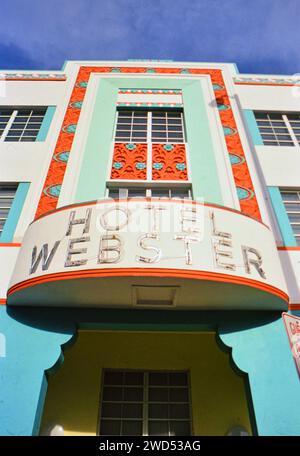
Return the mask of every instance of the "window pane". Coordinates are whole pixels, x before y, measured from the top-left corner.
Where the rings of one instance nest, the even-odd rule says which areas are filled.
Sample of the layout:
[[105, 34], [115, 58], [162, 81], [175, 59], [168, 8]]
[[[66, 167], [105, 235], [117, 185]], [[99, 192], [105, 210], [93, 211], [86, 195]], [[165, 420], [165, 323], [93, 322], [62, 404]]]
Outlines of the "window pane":
[[134, 124], [133, 129], [133, 131], [144, 131], [146, 135], [147, 130], [146, 125], [138, 124]]
[[135, 388], [131, 387], [129, 388], [125, 388], [124, 391], [124, 401], [128, 401], [137, 402], [143, 401], [143, 389], [141, 388]]
[[143, 429], [142, 425], [142, 421], [123, 421], [122, 426], [122, 435], [130, 435], [135, 436], [142, 435], [142, 429]]
[[184, 418], [188, 419], [189, 417], [189, 406], [184, 404], [170, 404], [169, 406], [170, 418], [177, 419]]
[[187, 374], [184, 372], [180, 373], [174, 373], [170, 374], [170, 385], [175, 386], [186, 386], [187, 384]]
[[104, 375], [104, 384], [109, 385], [122, 385], [123, 383], [123, 372], [120, 372], [106, 371]]
[[4, 218], [6, 219], [8, 215], [9, 211], [9, 207], [8, 209], [0, 209], [0, 218]]
[[22, 142], [30, 142], [35, 141], [35, 138], [37, 137], [28, 137], [24, 136], [19, 140]]
[[161, 436], [165, 436], [169, 435], [169, 426], [168, 421], [150, 421], [149, 423], [149, 427], [148, 431], [149, 435]]
[[130, 131], [131, 129], [131, 124], [120, 124], [122, 125], [118, 125], [117, 130], [118, 131]]
[[166, 125], [160, 124], [156, 125], [153, 125], [152, 130], [153, 132], [160, 131], [166, 131]]
[[281, 194], [283, 201], [300, 201], [300, 191], [299, 193], [295, 192], [281, 192]]
[[17, 123], [15, 122], [11, 125], [10, 130], [23, 130], [25, 128], [26, 124], [24, 123]]
[[108, 400], [115, 401], [121, 401], [123, 397], [122, 390], [123, 392], [122, 387], [104, 387], [103, 392], [103, 398], [102, 396], [103, 401], [110, 401]]
[[142, 124], [143, 125], [146, 127], [147, 125], [147, 118], [141, 118], [135, 117], [134, 120], [134, 125]]
[[170, 401], [173, 402], [188, 402], [189, 398], [188, 391], [188, 389], [184, 388], [173, 388], [171, 389], [170, 390]]
[[142, 419], [143, 417], [143, 408], [142, 404], [132, 404], [128, 403], [123, 405], [123, 412], [122, 417], [125, 418], [138, 418]]
[[152, 189], [151, 193], [152, 197], [165, 197], [169, 198], [169, 189], [165, 188], [167, 189]]
[[300, 212], [300, 202], [298, 203], [285, 203], [285, 207], [287, 211], [296, 211]]
[[120, 435], [121, 421], [117, 420], [102, 420], [101, 422], [100, 431], [100, 435]]
[[149, 407], [149, 418], [154, 418], [167, 419], [168, 417], [168, 404], [150, 404]]
[[268, 113], [269, 118], [272, 120], [281, 120], [282, 118], [282, 114], [278, 113]]
[[168, 402], [169, 398], [168, 397], [168, 389], [166, 388], [161, 388], [155, 387], [157, 388], [151, 388], [150, 386], [149, 391], [149, 401], [152, 402]]
[[299, 223], [300, 221], [300, 215], [298, 214], [293, 214], [289, 213], [288, 216], [288, 217], [290, 221], [291, 222], [295, 222]]
[[119, 110], [118, 113], [118, 117], [131, 117], [132, 115], [132, 111], [128, 110], [129, 111], [125, 110]]
[[125, 384], [128, 385], [143, 385], [143, 373], [141, 372], [126, 372], [125, 375]]
[[166, 119], [164, 118], [152, 118], [152, 124], [155, 125], [166, 125]]
[[300, 235], [300, 225], [295, 225], [293, 224], [291, 225], [293, 230], [294, 234]]
[[121, 414], [122, 404], [116, 403], [112, 403], [114, 402], [108, 403], [104, 402], [102, 405], [101, 414], [102, 417], [115, 418], [121, 418]]
[[145, 197], [146, 193], [146, 190], [144, 189], [130, 189], [129, 187], [128, 192], [128, 196], [129, 198], [138, 197]]
[[134, 117], [142, 117], [147, 118], [147, 111], [134, 111]]
[[186, 436], [191, 435], [190, 424], [188, 421], [170, 421], [170, 435], [177, 436], [175, 435], [182, 436]]
[[168, 374], [166, 373], [149, 373], [149, 383], [150, 385], [154, 385], [161, 386], [168, 385]]
[[291, 120], [300, 120], [300, 114], [296, 113], [294, 114], [291, 113], [287, 114], [288, 119]]

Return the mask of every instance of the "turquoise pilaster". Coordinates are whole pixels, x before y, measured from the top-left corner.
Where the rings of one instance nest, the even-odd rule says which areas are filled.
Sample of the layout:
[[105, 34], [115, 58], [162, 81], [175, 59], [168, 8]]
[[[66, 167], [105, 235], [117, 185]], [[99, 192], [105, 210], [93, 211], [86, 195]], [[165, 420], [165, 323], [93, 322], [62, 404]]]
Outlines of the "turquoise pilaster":
[[[0, 360], [0, 436], [11, 435], [22, 436], [38, 434], [47, 386], [46, 371], [62, 362], [62, 356], [61, 347], [71, 340], [75, 328], [68, 324], [47, 324], [44, 312], [39, 312], [39, 317], [33, 315], [33, 310], [27, 309], [27, 313], [10, 311], [11, 316], [8, 312], [6, 306], [0, 306], [0, 330], [2, 345]], [[20, 313], [24, 315], [24, 318], [20, 318]], [[59, 322], [59, 315], [56, 320]]]
[[232, 357], [235, 364], [241, 371], [245, 372], [248, 376], [258, 433], [262, 436], [300, 436], [300, 383], [281, 315], [275, 316], [266, 320], [258, 316], [242, 321], [237, 325], [233, 325], [229, 322], [220, 326], [220, 338], [227, 346], [232, 348]]

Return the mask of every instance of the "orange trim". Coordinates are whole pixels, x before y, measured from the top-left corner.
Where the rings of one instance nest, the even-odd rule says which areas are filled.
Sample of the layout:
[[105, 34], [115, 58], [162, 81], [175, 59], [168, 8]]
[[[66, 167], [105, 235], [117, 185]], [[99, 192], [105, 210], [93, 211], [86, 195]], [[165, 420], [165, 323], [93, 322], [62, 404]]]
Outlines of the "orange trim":
[[277, 250], [281, 250], [286, 251], [284, 250], [290, 251], [288, 250], [295, 251], [300, 251], [300, 246], [290, 246], [292, 247], [284, 246], [279, 246], [278, 245]]
[[220, 282], [231, 283], [253, 287], [277, 296], [287, 302], [289, 299], [288, 295], [281, 290], [273, 286], [255, 280], [219, 273], [203, 271], [190, 270], [154, 268], [149, 269], [141, 268], [112, 268], [108, 269], [95, 269], [56, 273], [37, 277], [19, 283], [11, 287], [8, 291], [8, 296], [25, 288], [43, 283], [62, 280], [67, 280], [81, 278], [112, 277], [125, 277], [129, 276], [134, 277], [162, 277], [171, 278], [169, 277], [192, 279], [204, 280]]
[[[109, 73], [113, 71], [113, 67], [99, 67], [81, 66], [78, 71], [77, 76], [70, 99], [52, 157], [36, 211], [35, 218], [57, 207], [58, 198], [51, 196], [48, 192], [48, 188], [52, 186], [62, 185], [67, 165], [67, 163], [58, 162], [55, 158], [56, 154], [64, 150], [71, 150], [74, 137], [73, 127], [69, 132], [67, 127], [70, 125], [77, 126], [81, 110], [73, 108], [72, 102], [83, 102], [91, 74], [96, 73]], [[188, 72], [193, 75], [209, 75], [212, 84], [216, 84], [215, 93], [216, 100], [226, 104], [231, 108], [225, 111], [219, 111], [219, 116], [223, 127], [231, 129], [232, 134], [224, 136], [228, 153], [237, 153], [243, 160], [238, 164], [232, 166], [233, 177], [235, 182], [236, 187], [246, 189], [250, 197], [239, 200], [241, 211], [261, 221], [260, 211], [251, 177], [240, 136], [231, 105], [230, 98], [223, 77], [221, 69], [188, 68]], [[121, 66], [118, 71], [123, 74], [146, 74], [148, 68], [143, 66], [135, 67], [125, 67]], [[163, 68], [154, 66], [152, 69], [157, 74], [181, 74], [181, 68]]]
[[0, 301], [0, 305], [6, 305], [7, 300], [5, 299], [7, 298], [1, 298]]
[[[92, 205], [112, 203], [114, 199], [102, 199], [104, 200], [89, 201], [81, 203], [76, 203], [64, 206], [47, 212], [40, 215], [31, 222], [30, 225], [34, 223], [38, 220], [46, 216], [62, 211], [70, 209], [76, 207], [88, 206]], [[192, 200], [187, 202], [189, 204], [198, 205], [202, 205], [219, 209], [235, 213], [248, 218], [257, 222], [261, 224], [270, 230], [270, 229], [266, 224], [254, 217], [245, 213], [232, 208], [211, 203], [202, 203]], [[121, 203], [131, 201], [151, 201], [151, 199], [158, 199], [154, 198], [148, 197], [150, 198], [144, 198], [120, 199], [116, 200]], [[172, 198], [172, 201], [164, 200], [162, 201], [170, 203], [175, 202], [175, 203], [182, 202], [182, 199], [178, 199]]]
[[300, 304], [295, 304], [291, 303], [290, 305], [289, 303], [288, 309], [291, 310], [300, 310]]
[[19, 243], [0, 243], [0, 247], [19, 247], [23, 244]]

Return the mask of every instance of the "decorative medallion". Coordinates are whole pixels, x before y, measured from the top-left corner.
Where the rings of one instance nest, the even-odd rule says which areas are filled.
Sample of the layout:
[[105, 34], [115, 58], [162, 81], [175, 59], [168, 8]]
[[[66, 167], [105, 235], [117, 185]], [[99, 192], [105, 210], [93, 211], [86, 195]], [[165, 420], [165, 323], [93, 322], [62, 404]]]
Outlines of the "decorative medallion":
[[141, 170], [145, 169], [146, 167], [146, 163], [141, 162], [137, 162], [135, 165], [136, 169]]
[[70, 133], [74, 134], [76, 130], [77, 125], [75, 124], [70, 124], [72, 125], [67, 125], [62, 128], [62, 131], [65, 133]]
[[213, 84], [213, 90], [216, 91], [224, 90], [224, 86], [220, 84]]
[[232, 165], [236, 165], [244, 162], [245, 160], [244, 158], [238, 155], [230, 153], [229, 156], [231, 164]]
[[230, 105], [221, 104], [217, 104], [217, 107], [219, 111], [226, 111], [231, 109]]
[[126, 144], [126, 149], [128, 149], [130, 151], [134, 150], [135, 148], [136, 150], [136, 145], [133, 143], [130, 143]]
[[54, 198], [58, 198], [61, 190], [61, 184], [57, 184], [55, 185], [51, 185], [47, 187], [43, 190], [44, 194], [50, 197]]
[[168, 151], [168, 152], [173, 150], [174, 148], [174, 146], [173, 145], [168, 143], [169, 144], [165, 144], [163, 147], [164, 150]]
[[68, 105], [72, 108], [79, 109], [83, 108], [82, 107], [82, 102], [80, 101], [74, 101], [76, 102], [72, 102]]
[[234, 128], [229, 127], [227, 126], [223, 126], [223, 129], [225, 136], [231, 136], [236, 134], [237, 132], [238, 131]]
[[87, 88], [88, 82], [86, 81], [80, 81], [76, 83], [76, 87], [81, 88]]
[[186, 169], [186, 164], [184, 163], [177, 163], [176, 165], [176, 169], [180, 171], [182, 171]]
[[239, 200], [243, 200], [252, 198], [253, 196], [253, 191], [250, 190], [245, 188], [239, 187], [237, 187], [237, 192]]
[[70, 151], [65, 151], [57, 153], [56, 153], [53, 158], [57, 161], [60, 162], [67, 163], [69, 157]]
[[112, 166], [116, 169], [119, 170], [122, 168], [123, 168], [123, 164], [120, 162], [114, 162]]

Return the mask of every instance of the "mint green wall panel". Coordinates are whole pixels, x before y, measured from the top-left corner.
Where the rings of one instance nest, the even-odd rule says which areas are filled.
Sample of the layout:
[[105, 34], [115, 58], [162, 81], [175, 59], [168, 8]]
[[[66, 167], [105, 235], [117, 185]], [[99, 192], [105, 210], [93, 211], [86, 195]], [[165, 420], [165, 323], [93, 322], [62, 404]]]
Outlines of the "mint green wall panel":
[[118, 88], [173, 89], [182, 89], [183, 94], [185, 118], [194, 198], [203, 198], [207, 201], [217, 204], [223, 203], [209, 123], [206, 110], [207, 108], [199, 81], [183, 80], [164, 78], [113, 78], [109, 80], [103, 78], [99, 84], [87, 142], [83, 154], [82, 166], [75, 195], [74, 203], [82, 202], [104, 197], [105, 192], [109, 160], [111, 156]]

